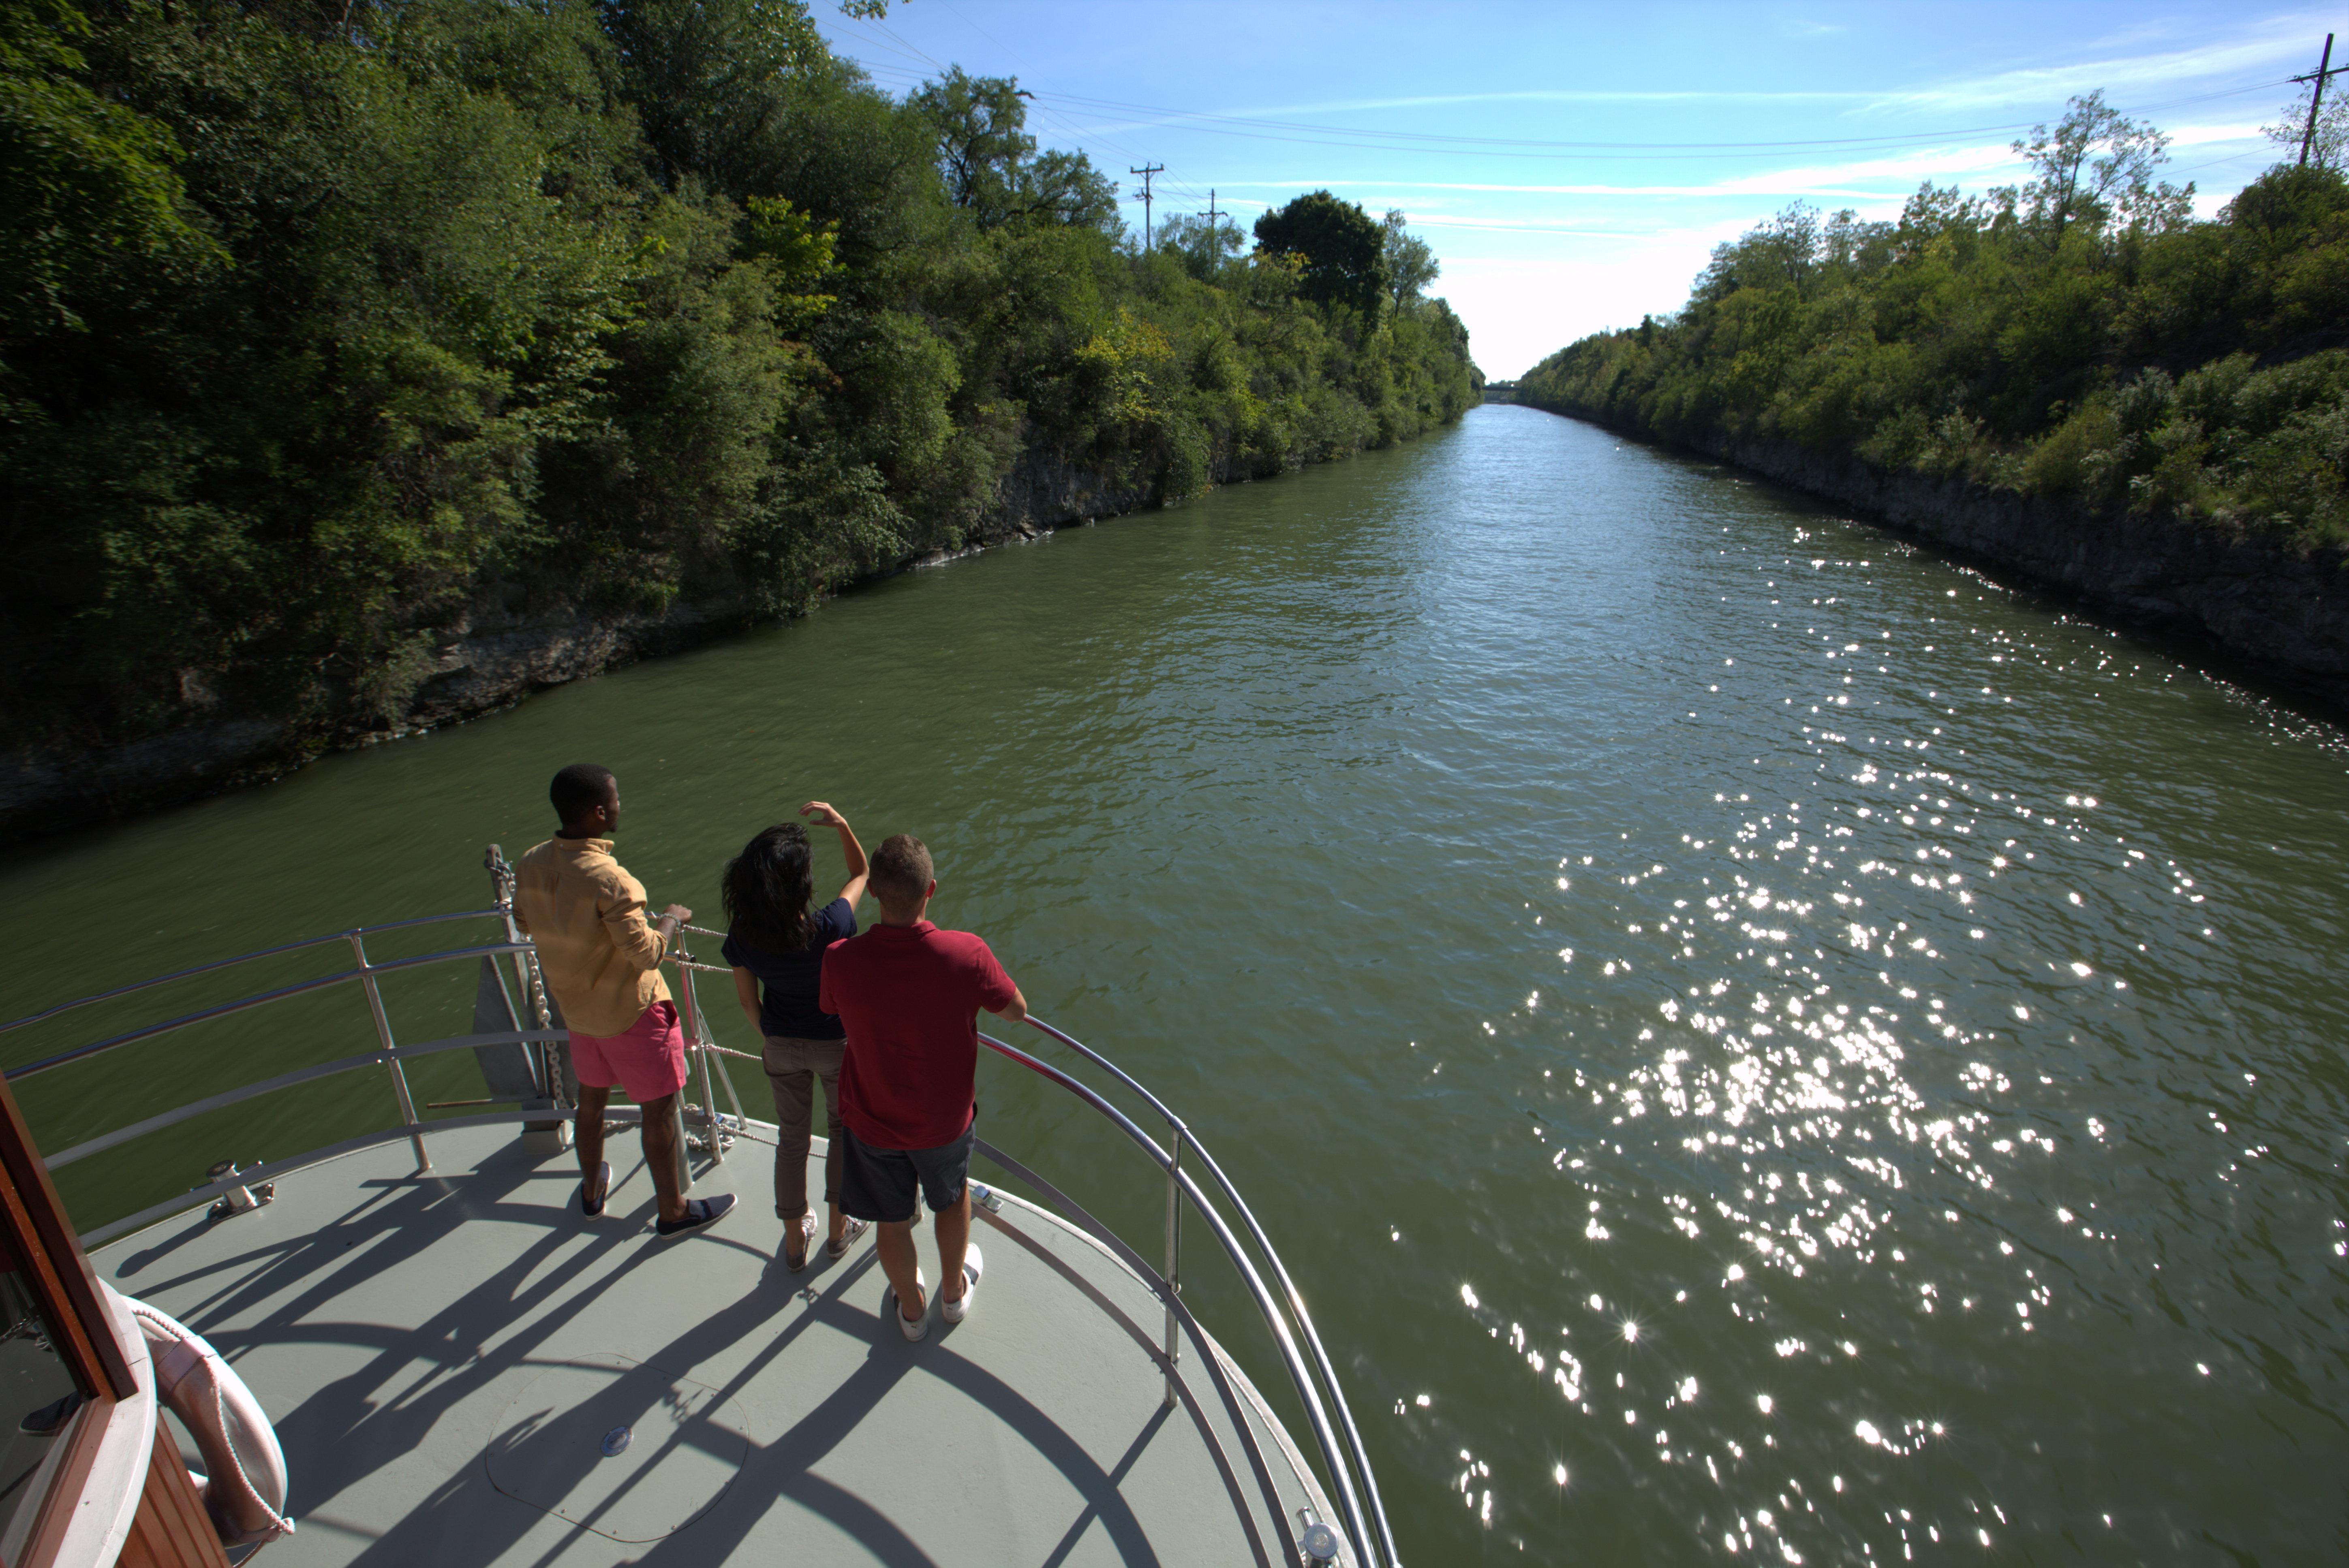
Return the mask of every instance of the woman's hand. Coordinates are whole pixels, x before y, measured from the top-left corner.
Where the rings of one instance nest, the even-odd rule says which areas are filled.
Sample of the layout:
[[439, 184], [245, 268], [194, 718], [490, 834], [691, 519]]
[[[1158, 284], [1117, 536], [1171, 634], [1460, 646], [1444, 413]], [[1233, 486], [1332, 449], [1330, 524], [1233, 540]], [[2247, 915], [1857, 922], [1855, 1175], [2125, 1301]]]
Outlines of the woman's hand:
[[812, 800], [803, 803], [799, 811], [816, 824], [833, 826], [838, 830], [850, 877], [839, 896], [848, 902], [853, 909], [864, 892], [868, 869], [867, 858], [849, 824], [827, 801]]

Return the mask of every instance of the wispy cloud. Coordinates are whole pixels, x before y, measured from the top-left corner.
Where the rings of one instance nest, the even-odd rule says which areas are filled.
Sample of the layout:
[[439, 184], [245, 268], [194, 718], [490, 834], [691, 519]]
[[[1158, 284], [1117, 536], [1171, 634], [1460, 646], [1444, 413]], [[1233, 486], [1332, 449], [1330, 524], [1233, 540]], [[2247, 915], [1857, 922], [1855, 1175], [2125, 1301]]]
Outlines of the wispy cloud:
[[1233, 181], [1231, 190], [1320, 188], [1398, 191], [1419, 191], [1524, 195], [1696, 198], [1779, 196], [1872, 200], [1902, 195], [1924, 181], [1963, 181], [2008, 176], [2021, 170], [2020, 162], [2004, 143], [1933, 149], [1829, 164], [1801, 165], [1769, 170], [1745, 171], [1703, 182], [1630, 184], [1606, 182], [1525, 183], [1491, 181], [1425, 181], [1308, 178]]
[[1920, 108], [1953, 109], [2046, 103], [2100, 88], [2116, 100], [2178, 85], [2262, 72], [2285, 75], [2306, 51], [2310, 22], [2295, 17], [2266, 17], [2238, 36], [2141, 54], [2116, 54], [2017, 68], [1880, 95], [1869, 107], [1879, 109]]
[[[2138, 52], [2113, 48], [2085, 57], [1896, 88], [1541, 88], [1331, 99], [1198, 111], [1097, 104], [1087, 108], [1127, 108], [1137, 112], [1092, 128], [1103, 134], [1226, 120], [1325, 116], [1370, 111], [1519, 103], [1608, 104], [1702, 102], [1840, 105], [1858, 113], [2041, 107], [2099, 88], [2118, 103], [2168, 88], [2250, 74], [2284, 75], [2304, 67], [2310, 29], [2323, 25], [2302, 16], [2270, 16], [2230, 37]], [[1330, 134], [1346, 134], [1349, 128], [1331, 126]]]

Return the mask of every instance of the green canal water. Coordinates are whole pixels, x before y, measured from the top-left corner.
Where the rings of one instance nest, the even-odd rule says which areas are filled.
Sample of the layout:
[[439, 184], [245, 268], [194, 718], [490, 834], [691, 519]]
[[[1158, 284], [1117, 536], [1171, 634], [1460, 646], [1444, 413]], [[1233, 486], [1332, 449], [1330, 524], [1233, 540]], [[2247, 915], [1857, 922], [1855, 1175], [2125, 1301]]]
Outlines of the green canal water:
[[[621, 855], [652, 891], [716, 919], [719, 865], [754, 830], [812, 795], [837, 802], [867, 839], [916, 830], [937, 856], [940, 919], [985, 933], [1040, 1014], [1114, 1056], [1191, 1119], [1266, 1221], [1317, 1313], [1413, 1563], [2338, 1563], [2349, 1554], [2349, 749], [2342, 736], [2040, 601], [1766, 486], [1520, 407], [1491, 407], [1419, 445], [897, 577], [781, 628], [558, 690], [479, 722], [324, 761], [281, 783], [13, 854], [0, 868], [12, 933], [5, 1014], [299, 935], [483, 903], [482, 847], [543, 838], [547, 776], [580, 758], [614, 767], [626, 788]], [[26, 1113], [50, 1150], [227, 1087], [367, 1048], [365, 1005], [348, 986], [25, 1081]], [[214, 1161], [294, 1154], [387, 1122], [392, 1096], [372, 1069], [220, 1112], [59, 1173], [85, 1227], [182, 1191]], [[1150, 1249], [1159, 1191], [1141, 1160], [1057, 1091], [993, 1059], [982, 1065], [982, 1127]], [[403, 1039], [462, 1032], [473, 977], [442, 972], [387, 985]], [[1237, 1291], [1194, 1241], [1195, 1300], [1268, 1390], [1279, 1376]], [[95, 1008], [5, 1038], [11, 1064], [162, 1015], [154, 1000]], [[172, 1011], [338, 966], [331, 947], [180, 989]], [[441, 1057], [415, 1073], [419, 1100], [480, 1096], [470, 1058]], [[487, 935], [478, 925], [384, 940], [386, 955]], [[749, 1043], [717, 995], [720, 1040]]]

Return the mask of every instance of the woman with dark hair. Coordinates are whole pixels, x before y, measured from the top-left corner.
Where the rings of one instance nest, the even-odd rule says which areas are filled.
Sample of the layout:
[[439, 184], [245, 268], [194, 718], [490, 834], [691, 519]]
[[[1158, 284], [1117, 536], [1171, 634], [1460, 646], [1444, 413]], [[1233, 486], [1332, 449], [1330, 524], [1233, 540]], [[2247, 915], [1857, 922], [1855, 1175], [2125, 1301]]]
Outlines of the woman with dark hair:
[[840, 1020], [817, 1007], [822, 965], [825, 947], [857, 932], [854, 908], [867, 886], [867, 858], [848, 823], [827, 802], [809, 801], [799, 815], [837, 830], [849, 876], [833, 902], [812, 911], [812, 853], [806, 829], [793, 821], [763, 829], [725, 869], [722, 897], [730, 923], [722, 952], [732, 971], [742, 1012], [764, 1039], [763, 1064], [773, 1093], [779, 1133], [774, 1169], [776, 1213], [784, 1222], [784, 1262], [792, 1273], [805, 1268], [815, 1226], [806, 1193], [814, 1089], [820, 1078], [824, 1093], [828, 1144], [823, 1180], [830, 1217], [826, 1254], [837, 1259], [864, 1229], [864, 1222], [849, 1220], [839, 1205], [839, 1177], [843, 1150], [839, 1083], [845, 1034]]

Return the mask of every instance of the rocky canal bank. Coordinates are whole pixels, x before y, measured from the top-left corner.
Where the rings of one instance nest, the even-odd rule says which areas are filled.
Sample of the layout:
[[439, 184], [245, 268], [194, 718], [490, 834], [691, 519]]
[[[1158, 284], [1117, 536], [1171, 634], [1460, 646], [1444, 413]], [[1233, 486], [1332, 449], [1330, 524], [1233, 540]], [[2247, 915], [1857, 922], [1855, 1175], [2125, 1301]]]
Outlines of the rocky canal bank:
[[2278, 684], [2315, 697], [2339, 718], [2349, 717], [2349, 555], [2335, 550], [2302, 550], [2271, 535], [2163, 514], [2103, 513], [1967, 480], [1879, 468], [1853, 456], [1815, 452], [1780, 438], [1741, 438], [1721, 432], [1688, 444], [1662, 441], [1587, 415], [1547, 410], [1594, 424], [1641, 443], [1695, 451], [1817, 497], [2003, 573], [2015, 573], [2076, 596], [2094, 609], [2131, 624], [2203, 640]]
[[[230, 711], [192, 689], [179, 721], [156, 732], [111, 745], [60, 738], [10, 745], [0, 756], [0, 842], [18, 841], [270, 780], [327, 753], [395, 738], [499, 710], [541, 690], [739, 633], [750, 624], [745, 594], [730, 588], [679, 599], [657, 614], [564, 603], [539, 608], [511, 609], [495, 584], [486, 585], [461, 614], [436, 630], [420, 678], [394, 724], [358, 717], [350, 707], [302, 718], [279, 714]], [[1014, 462], [999, 485], [997, 503], [967, 535], [965, 551], [1036, 539], [1053, 530], [1130, 513], [1159, 504], [1157, 485], [1121, 483], [1033, 447]], [[879, 577], [946, 557], [933, 552], [910, 555], [873, 575]]]

